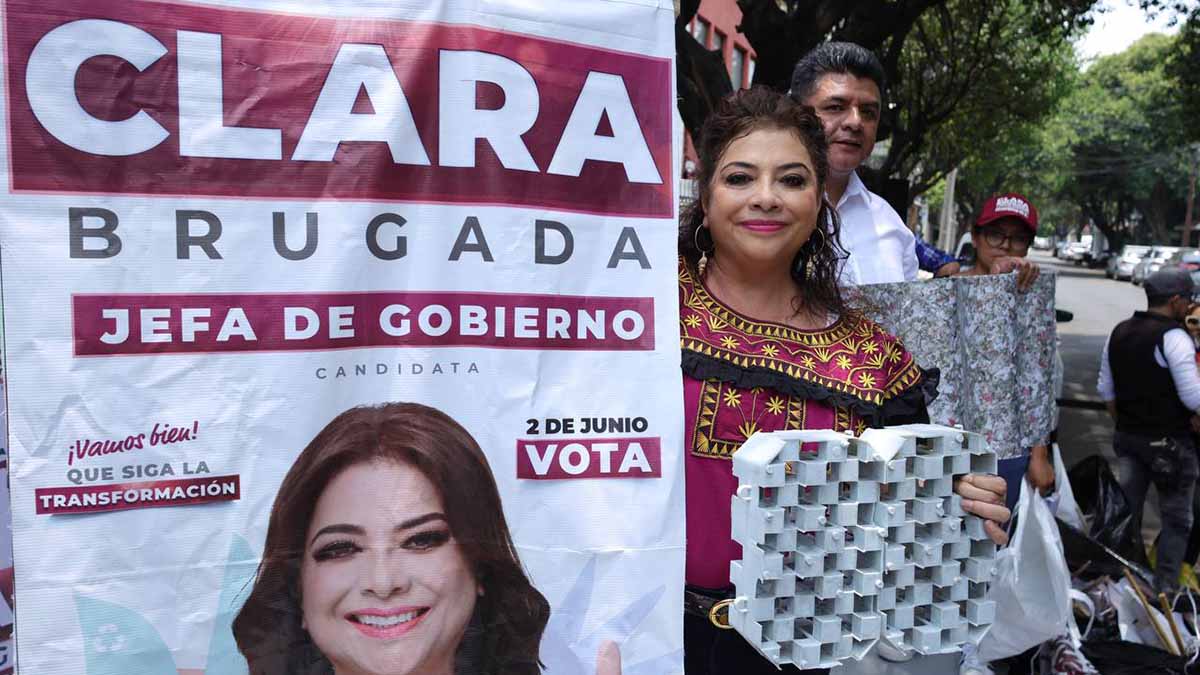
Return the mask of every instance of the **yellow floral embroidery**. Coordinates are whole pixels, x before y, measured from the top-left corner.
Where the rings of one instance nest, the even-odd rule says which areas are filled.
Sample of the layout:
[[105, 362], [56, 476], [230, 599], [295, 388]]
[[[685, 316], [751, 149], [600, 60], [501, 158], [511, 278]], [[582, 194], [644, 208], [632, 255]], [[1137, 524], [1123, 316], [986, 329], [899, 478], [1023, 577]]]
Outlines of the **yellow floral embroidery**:
[[743, 438], [747, 439], [759, 430], [757, 424], [753, 421], [745, 421], [738, 427], [738, 431], [742, 436]]
[[839, 355], [836, 360], [837, 366], [838, 367], [844, 370], [848, 370], [852, 367], [852, 363], [848, 357], [844, 355]]
[[770, 358], [775, 358], [778, 354], [778, 347], [772, 344], [768, 344], [763, 346], [762, 350], [761, 350], [764, 355]]
[[832, 357], [832, 354], [829, 349], [821, 347], [817, 347], [812, 349], [818, 359], [825, 363], [828, 363]]
[[729, 389], [724, 392], [723, 397], [725, 404], [729, 407], [739, 407], [741, 403], [741, 393], [738, 391], [733, 389]]
[[808, 369], [813, 369], [815, 366], [815, 360], [810, 356], [804, 356], [801, 358], [801, 362], [804, 367]]
[[784, 408], [784, 403], [783, 399], [777, 396], [773, 396], [767, 401], [766, 406], [767, 410], [774, 414], [779, 414], [783, 412]]
[[873, 389], [876, 384], [876, 379], [872, 374], [868, 373], [861, 373], [859, 378], [861, 386], [868, 389]]
[[867, 354], [873, 354], [877, 351], [878, 347], [876, 343], [872, 341], [865, 341], [861, 346], [863, 352]]
[[855, 431], [856, 435], [860, 435], [865, 432], [866, 428], [867, 428], [864, 422], [860, 420], [856, 424]]
[[693, 314], [688, 316], [684, 319], [684, 323], [691, 328], [698, 328], [702, 323], [702, 319], [698, 316]]
[[894, 363], [899, 361], [901, 357], [901, 350], [895, 343], [888, 343], [884, 349], [888, 359]]
[[739, 344], [737, 340], [732, 337], [727, 335], [721, 338], [721, 345], [727, 349], [734, 350], [738, 348]]

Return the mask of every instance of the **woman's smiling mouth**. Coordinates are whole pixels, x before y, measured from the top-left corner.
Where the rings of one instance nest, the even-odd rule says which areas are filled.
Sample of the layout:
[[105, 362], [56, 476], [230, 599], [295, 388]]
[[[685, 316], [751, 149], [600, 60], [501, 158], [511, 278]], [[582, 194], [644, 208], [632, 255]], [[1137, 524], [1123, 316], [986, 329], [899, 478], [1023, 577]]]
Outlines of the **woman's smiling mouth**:
[[771, 220], [749, 220], [739, 223], [740, 226], [755, 232], [767, 233], [779, 231], [787, 226], [787, 222]]
[[347, 620], [360, 632], [369, 637], [383, 639], [398, 637], [408, 632], [417, 626], [428, 612], [430, 608], [422, 607], [420, 608], [401, 608], [389, 610], [373, 609], [367, 609], [346, 615]]

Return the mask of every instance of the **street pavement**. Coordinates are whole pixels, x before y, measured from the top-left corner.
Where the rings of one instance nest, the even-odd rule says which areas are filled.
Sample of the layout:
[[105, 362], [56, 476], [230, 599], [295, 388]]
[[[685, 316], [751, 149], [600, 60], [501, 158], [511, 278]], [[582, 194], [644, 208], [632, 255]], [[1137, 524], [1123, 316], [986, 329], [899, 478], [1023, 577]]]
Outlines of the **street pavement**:
[[1104, 344], [1115, 325], [1128, 317], [1136, 310], [1145, 308], [1145, 295], [1141, 287], [1128, 282], [1108, 280], [1101, 269], [1094, 270], [1062, 262], [1046, 254], [1035, 253], [1031, 257], [1046, 270], [1053, 270], [1058, 276], [1056, 299], [1057, 307], [1075, 313], [1072, 321], [1058, 324], [1060, 351], [1064, 364], [1064, 390], [1062, 396], [1069, 404], [1060, 409], [1059, 444], [1068, 467], [1092, 454], [1103, 453], [1112, 459], [1111, 444], [1113, 424], [1105, 411], [1076, 407], [1072, 403], [1099, 404], [1096, 384], [1100, 357]]

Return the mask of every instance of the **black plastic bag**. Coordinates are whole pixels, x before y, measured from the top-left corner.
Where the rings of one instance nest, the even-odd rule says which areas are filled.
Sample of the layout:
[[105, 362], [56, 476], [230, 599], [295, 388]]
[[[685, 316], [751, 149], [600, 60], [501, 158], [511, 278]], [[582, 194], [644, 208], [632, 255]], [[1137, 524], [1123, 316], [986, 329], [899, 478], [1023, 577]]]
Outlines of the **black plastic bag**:
[[1082, 647], [1083, 653], [1102, 675], [1191, 675], [1197, 671], [1188, 668], [1186, 658], [1174, 656], [1163, 650], [1145, 645], [1123, 641], [1102, 642], [1096, 641], [1085, 641]]
[[1079, 462], [1067, 472], [1076, 501], [1089, 524], [1088, 537], [1115, 553], [1122, 558], [1146, 568], [1150, 568], [1140, 530], [1140, 523], [1135, 521], [1132, 510], [1128, 501], [1104, 457], [1098, 454], [1090, 456]]
[[1121, 579], [1126, 568], [1139, 577], [1147, 584], [1154, 584], [1153, 575], [1149, 568], [1124, 557], [1061, 520], [1057, 520], [1058, 527], [1068, 567], [1074, 576], [1089, 581], [1105, 575], [1113, 579]]

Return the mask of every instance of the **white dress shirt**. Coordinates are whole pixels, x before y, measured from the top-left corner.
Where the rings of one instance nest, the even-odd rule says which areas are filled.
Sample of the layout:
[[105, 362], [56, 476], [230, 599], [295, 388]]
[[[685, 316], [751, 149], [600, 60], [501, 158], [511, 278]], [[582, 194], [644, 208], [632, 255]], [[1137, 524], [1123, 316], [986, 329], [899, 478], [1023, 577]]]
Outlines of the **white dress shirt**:
[[842, 285], [858, 285], [909, 281], [917, 279], [918, 263], [915, 251], [915, 237], [892, 207], [881, 197], [869, 191], [855, 172], [851, 174], [847, 187], [836, 207], [841, 223], [841, 245], [850, 255], [843, 265], [840, 276]]
[[[1155, 347], [1154, 357], [1157, 364], [1163, 368], [1169, 368], [1176, 389], [1181, 401], [1186, 408], [1193, 411], [1200, 409], [1200, 378], [1195, 359], [1195, 345], [1192, 339], [1182, 328], [1168, 330], [1163, 336], [1163, 345]], [[1107, 339], [1102, 352], [1097, 388], [1102, 401], [1113, 401], [1117, 398], [1108, 357], [1109, 347]]]

